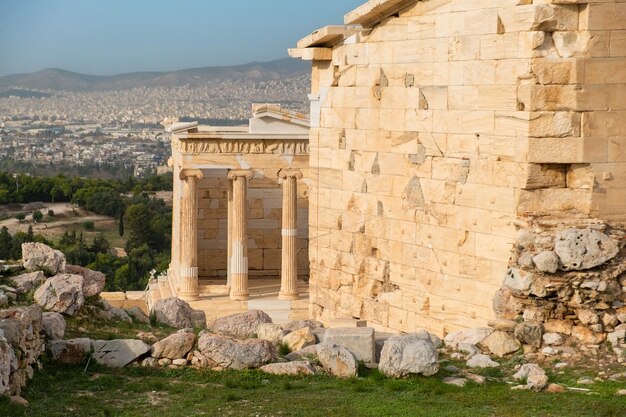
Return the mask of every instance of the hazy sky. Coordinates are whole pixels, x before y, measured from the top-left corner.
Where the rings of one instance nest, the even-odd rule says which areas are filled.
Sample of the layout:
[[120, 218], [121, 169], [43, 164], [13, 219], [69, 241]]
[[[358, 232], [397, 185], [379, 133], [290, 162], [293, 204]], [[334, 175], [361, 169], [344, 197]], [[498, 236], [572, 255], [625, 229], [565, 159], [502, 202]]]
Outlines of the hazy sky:
[[366, 0], [88, 0], [0, 0], [0, 75], [35, 71], [52, 67], [92, 74], [110, 74], [136, 71], [177, 69], [206, 66], [239, 64], [254, 61], [266, 61], [287, 56], [286, 48], [295, 46], [297, 40], [322, 26], [343, 23], [343, 15]]

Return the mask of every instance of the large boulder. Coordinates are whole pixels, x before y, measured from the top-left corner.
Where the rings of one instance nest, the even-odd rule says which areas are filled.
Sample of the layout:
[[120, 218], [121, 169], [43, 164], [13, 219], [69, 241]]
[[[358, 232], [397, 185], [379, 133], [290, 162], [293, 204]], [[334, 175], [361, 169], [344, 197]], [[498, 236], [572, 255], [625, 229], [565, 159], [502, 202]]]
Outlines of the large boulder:
[[83, 281], [83, 277], [78, 275], [64, 274], [60, 274], [49, 279], [35, 291], [34, 299], [43, 309], [53, 311], [72, 316], [80, 309], [84, 303], [84, 296], [82, 291]]
[[76, 338], [78, 339], [62, 340], [55, 340], [48, 342], [47, 349], [52, 360], [65, 364], [79, 364], [83, 363], [88, 354], [91, 352], [91, 340], [88, 338]]
[[262, 340], [267, 340], [277, 345], [283, 342], [283, 338], [285, 337], [286, 333], [283, 329], [281, 325], [270, 323], [264, 323], [259, 325], [257, 329], [257, 337]]
[[374, 329], [370, 327], [354, 327], [350, 328], [328, 328], [324, 334], [323, 339], [324, 343], [336, 344], [345, 347], [355, 356], [357, 360], [361, 360], [365, 362], [375, 362], [376, 356], [375, 338]]
[[194, 314], [195, 312], [188, 303], [180, 299], [173, 297], [169, 298], [163, 299], [157, 301], [152, 308], [152, 314], [154, 314], [157, 322], [181, 329], [199, 326], [204, 327], [202, 322], [201, 324]]
[[501, 366], [498, 362], [492, 360], [488, 355], [480, 354], [474, 354], [466, 363], [467, 366], [473, 368], [493, 368]]
[[24, 268], [31, 271], [42, 269], [52, 274], [64, 273], [66, 268], [66, 260], [65, 255], [61, 252], [52, 248], [42, 243], [28, 242], [22, 244], [22, 263]]
[[313, 345], [294, 351], [284, 356], [284, 358], [289, 361], [306, 360], [317, 360], [318, 356], [317, 349], [318, 345]]
[[83, 277], [83, 293], [85, 297], [90, 297], [99, 295], [103, 290], [105, 286], [106, 276], [101, 272], [92, 270], [79, 266], [70, 264], [66, 266], [66, 272], [70, 274], [79, 275]]
[[472, 328], [468, 329], [465, 329], [449, 333], [445, 336], [444, 341], [446, 346], [456, 350], [457, 345], [462, 344], [467, 344], [476, 345], [483, 341], [486, 337], [490, 335], [494, 330], [490, 328]]
[[151, 350], [150, 346], [140, 340], [128, 339], [117, 339], [113, 340], [96, 340], [92, 342], [93, 353], [92, 357], [100, 364], [111, 367], [120, 368], [129, 364], [142, 357]]
[[261, 310], [251, 310], [244, 313], [234, 314], [216, 319], [210, 327], [214, 332], [238, 338], [247, 338], [252, 337], [257, 334], [258, 328], [262, 323], [272, 323], [271, 317]]
[[268, 363], [275, 359], [275, 348], [273, 344], [266, 340], [251, 339], [245, 340], [241, 340], [215, 334], [204, 331], [200, 335], [198, 342], [198, 348], [200, 352], [206, 359], [210, 367], [222, 369], [240, 369], [257, 368]]
[[520, 381], [526, 381], [526, 387], [532, 390], [539, 391], [545, 387], [548, 382], [548, 378], [545, 372], [539, 365], [533, 363], [529, 363], [521, 366], [520, 368], [513, 376], [514, 379]]
[[436, 374], [439, 370], [438, 355], [436, 347], [431, 340], [427, 332], [420, 333], [392, 335], [384, 344], [381, 353], [379, 368], [381, 372], [388, 376], [396, 378], [403, 377], [410, 374], [421, 374], [428, 376]]
[[334, 376], [341, 378], [349, 378], [357, 376], [358, 366], [356, 359], [352, 353], [345, 348], [332, 344], [323, 343], [316, 346], [317, 347], [318, 360], [325, 370]]
[[519, 342], [513, 337], [508, 334], [508, 333], [500, 331], [494, 331], [481, 342], [481, 346], [485, 347], [493, 354], [497, 356], [502, 357], [508, 354], [515, 352], [519, 350], [521, 346]]
[[64, 318], [60, 313], [54, 312], [44, 312], [42, 318], [42, 327], [46, 335], [49, 340], [53, 340], [62, 339], [65, 333], [66, 326], [66, 322]]
[[316, 344], [316, 339], [314, 335], [311, 330], [307, 327], [303, 327], [284, 336], [282, 343], [286, 344], [289, 347], [290, 351], [296, 351], [309, 346]]
[[271, 363], [260, 367], [260, 370], [270, 374], [281, 375], [312, 375], [316, 373], [314, 369], [309, 362], [305, 361], [292, 361], [294, 362], [276, 363]]
[[131, 319], [137, 323], [150, 324], [150, 319], [139, 307], [135, 306], [126, 310]]
[[541, 323], [537, 322], [523, 322], [518, 324], [515, 328], [514, 333], [515, 337], [523, 343], [533, 346], [540, 349], [542, 343], [543, 327]]
[[194, 345], [196, 340], [196, 335], [191, 331], [186, 331], [184, 330], [173, 334], [155, 343], [152, 347], [152, 357], [157, 358], [167, 358], [173, 360], [183, 358], [190, 352]]
[[9, 280], [13, 282], [18, 293], [25, 293], [35, 289], [40, 286], [46, 281], [46, 277], [42, 271], [34, 271], [9, 278]]
[[562, 269], [566, 271], [588, 269], [603, 264], [617, 255], [619, 251], [617, 242], [605, 234], [599, 231], [588, 228], [586, 229], [570, 229], [561, 231], [557, 234], [555, 242], [555, 251], [561, 261]]

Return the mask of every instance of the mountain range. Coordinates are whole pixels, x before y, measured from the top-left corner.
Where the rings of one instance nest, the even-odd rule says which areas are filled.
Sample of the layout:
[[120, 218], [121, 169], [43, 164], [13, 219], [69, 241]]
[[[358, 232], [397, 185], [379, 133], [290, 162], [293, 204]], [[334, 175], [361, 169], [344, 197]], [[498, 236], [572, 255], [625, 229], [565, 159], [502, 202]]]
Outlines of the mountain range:
[[310, 74], [310, 64], [296, 59], [284, 58], [267, 62], [254, 62], [242, 65], [205, 67], [179, 70], [166, 72], [137, 72], [103, 76], [83, 74], [55, 68], [47, 69], [28, 74], [14, 74], [0, 77], [0, 91], [12, 89], [66, 91], [98, 91], [121, 90], [143, 87], [172, 87], [185, 85], [198, 86], [213, 80], [244, 80], [261, 81], [278, 80], [303, 76]]

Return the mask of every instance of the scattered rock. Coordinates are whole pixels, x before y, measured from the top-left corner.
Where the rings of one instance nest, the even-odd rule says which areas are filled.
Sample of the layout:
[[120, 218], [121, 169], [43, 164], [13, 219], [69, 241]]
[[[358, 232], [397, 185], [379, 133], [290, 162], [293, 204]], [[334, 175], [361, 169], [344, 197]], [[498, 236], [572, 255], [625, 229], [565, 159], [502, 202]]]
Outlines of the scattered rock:
[[146, 324], [150, 324], [150, 320], [148, 316], [138, 307], [135, 306], [130, 308], [126, 310], [128, 314], [132, 319], [134, 321], [140, 323]]
[[147, 357], [141, 362], [141, 366], [146, 367], [155, 367], [158, 365], [158, 361], [156, 358], [152, 357]]
[[476, 354], [471, 357], [466, 363], [467, 366], [473, 368], [486, 368], [499, 367], [500, 365], [499, 363], [492, 360], [488, 355], [480, 354]]
[[533, 261], [536, 266], [540, 271], [552, 274], [558, 271], [559, 265], [559, 258], [555, 252], [551, 251], [543, 251], [533, 257]]
[[26, 407], [29, 405], [29, 402], [21, 396], [16, 395], [10, 397], [10, 401], [11, 403], [19, 406]]
[[168, 358], [173, 360], [186, 357], [185, 356], [190, 352], [194, 345], [196, 340], [195, 334], [191, 331], [182, 331], [173, 334], [152, 345], [152, 357], [157, 358]]
[[11, 282], [15, 285], [17, 292], [22, 293], [26, 293], [35, 289], [40, 286], [45, 282], [46, 278], [42, 271], [34, 271], [9, 278]]
[[42, 243], [28, 242], [22, 244], [22, 263], [24, 268], [30, 271], [41, 269], [43, 269], [54, 275], [61, 273], [65, 273], [66, 265], [66, 260], [65, 256], [62, 252], [53, 249]]
[[238, 369], [257, 368], [272, 361], [275, 357], [275, 348], [273, 344], [266, 340], [251, 339], [245, 340], [240, 340], [203, 331], [200, 335], [198, 343], [198, 347], [201, 353], [207, 358], [210, 367], [226, 369]]
[[374, 329], [370, 327], [352, 327], [350, 328], [328, 328], [324, 334], [323, 339], [324, 343], [339, 345], [349, 350], [358, 360], [366, 362], [376, 362], [376, 350]]
[[168, 358], [162, 358], [157, 361], [157, 364], [160, 366], [166, 367], [172, 364], [172, 360]]
[[502, 357], [508, 354], [515, 352], [519, 350], [521, 346], [519, 342], [514, 338], [507, 333], [500, 331], [494, 331], [481, 342], [481, 346], [485, 347], [493, 354], [497, 356]]
[[257, 337], [262, 340], [267, 340], [277, 345], [283, 342], [283, 339], [287, 333], [283, 330], [282, 326], [277, 324], [267, 323], [261, 323], [257, 329]]
[[459, 343], [456, 348], [456, 350], [467, 355], [467, 359], [468, 358], [476, 354], [480, 353], [480, 349], [474, 345], [467, 343]]
[[67, 264], [66, 268], [66, 272], [70, 274], [78, 275], [82, 276], [84, 280], [83, 285], [83, 292], [85, 297], [90, 297], [99, 295], [103, 290], [105, 285], [106, 277], [104, 273], [98, 271], [94, 271], [80, 266]]
[[517, 231], [516, 241], [522, 248], [527, 249], [534, 249], [535, 242], [537, 238], [537, 235], [530, 231], [522, 228]]
[[481, 385], [486, 383], [486, 378], [483, 376], [468, 372], [463, 372], [463, 376], [468, 379], [476, 383]]
[[621, 389], [616, 392], [616, 395], [621, 396], [625, 396], [626, 394], [626, 389]]
[[552, 346], [559, 346], [563, 344], [564, 342], [564, 338], [561, 334], [552, 332], [548, 333], [544, 333], [542, 337], [543, 339], [544, 344]]
[[555, 251], [561, 261], [563, 270], [568, 271], [589, 269], [602, 264], [616, 256], [619, 251], [617, 242], [602, 232], [588, 228], [584, 229], [568, 229], [557, 233], [555, 244]]
[[515, 337], [522, 342], [529, 345], [539, 348], [541, 347], [543, 331], [543, 327], [541, 323], [531, 322], [522, 322], [517, 325], [514, 332]]
[[353, 354], [343, 347], [336, 345], [323, 343], [318, 345], [317, 346], [317, 352], [320, 363], [326, 371], [335, 376], [341, 378], [346, 378], [355, 377], [357, 374], [358, 368], [356, 360]]
[[65, 274], [60, 274], [49, 279], [37, 289], [34, 295], [34, 299], [42, 308], [53, 311], [72, 316], [81, 308], [84, 303], [84, 297], [82, 291], [83, 277], [77, 275]]
[[483, 341], [486, 337], [490, 335], [494, 330], [490, 328], [473, 328], [469, 329], [465, 329], [449, 333], [444, 339], [445, 345], [453, 349], [456, 349], [457, 345], [463, 343], [474, 345], [476, 345]]
[[446, 377], [442, 380], [445, 384], [452, 385], [460, 387], [464, 387], [467, 383], [467, 379], [458, 377]]
[[192, 314], [193, 310], [188, 303], [178, 298], [172, 297], [159, 300], [153, 306], [152, 311], [155, 315], [157, 322], [171, 326], [179, 329], [193, 327], [194, 325], [194, 320]]
[[53, 360], [64, 364], [82, 364], [87, 356], [91, 351], [91, 340], [88, 338], [76, 338], [78, 339], [62, 340], [53, 340], [49, 342], [47, 348], [50, 355]]
[[541, 352], [545, 355], [548, 356], [554, 356], [559, 354], [559, 351], [556, 349], [552, 347], [544, 347]]
[[577, 382], [578, 385], [589, 385], [594, 384], [594, 382], [592, 378], [588, 377], [584, 377], [577, 380]]
[[392, 335], [384, 344], [381, 353], [379, 366], [379, 370], [388, 376], [397, 378], [405, 376], [409, 374], [421, 374], [428, 376], [436, 374], [439, 370], [438, 355], [436, 348], [426, 332], [420, 333]]
[[514, 379], [520, 381], [525, 379], [527, 388], [535, 391], [539, 391], [545, 387], [548, 382], [548, 378], [546, 375], [544, 370], [538, 365], [534, 363], [529, 363], [521, 366], [520, 368], [513, 376]]
[[42, 316], [42, 327], [48, 339], [53, 340], [62, 339], [64, 335], [66, 327], [66, 323], [64, 317], [60, 313], [54, 312], [44, 312]]
[[137, 338], [147, 343], [154, 343], [158, 340], [154, 334], [150, 332], [138, 332], [136, 335]]
[[187, 359], [181, 358], [177, 359], [172, 360], [172, 365], [175, 366], [179, 367], [182, 366], [186, 366], [188, 363]]
[[310, 328], [306, 327], [297, 330], [292, 332], [288, 334], [283, 338], [282, 342], [288, 346], [291, 351], [296, 351], [309, 346], [316, 344], [316, 340]]
[[607, 341], [613, 346], [617, 346], [623, 341], [626, 339], [626, 330], [621, 329], [623, 330], [617, 330], [613, 332], [607, 334]]
[[323, 323], [313, 320], [295, 320], [287, 323], [282, 326], [283, 330], [284, 330], [288, 333], [300, 329], [304, 327], [308, 327], [312, 331], [319, 328], [324, 328]]
[[133, 339], [117, 339], [113, 340], [96, 340], [91, 343], [94, 351], [92, 356], [97, 362], [106, 366], [120, 368], [130, 364], [150, 351], [150, 346], [142, 341]]
[[271, 317], [264, 312], [259, 310], [251, 310], [244, 313], [234, 314], [216, 319], [211, 326], [212, 330], [217, 333], [238, 338], [247, 338], [251, 337], [257, 333], [259, 325], [265, 323], [272, 323]]
[[105, 311], [104, 315], [108, 320], [121, 321], [128, 323], [132, 323], [133, 322], [131, 318], [125, 310], [120, 308], [115, 307], [111, 307], [111, 308]]
[[9, 298], [4, 292], [0, 290], [0, 308], [4, 308], [8, 306], [9, 304]]
[[553, 383], [549, 383], [545, 391], [551, 393], [562, 393], [566, 391], [566, 389], [562, 386], [558, 384]]
[[313, 359], [317, 360], [317, 345], [312, 345], [296, 351], [292, 352], [285, 356], [285, 359], [289, 361], [294, 361], [304, 359]]
[[10, 380], [11, 373], [16, 371], [18, 367], [18, 361], [11, 346], [0, 330], [0, 395], [10, 393], [11, 387], [11, 378]]
[[268, 373], [278, 375], [311, 375], [315, 374], [314, 368], [306, 361], [291, 361], [293, 362], [279, 363], [273, 363], [261, 366], [260, 369], [261, 370]]

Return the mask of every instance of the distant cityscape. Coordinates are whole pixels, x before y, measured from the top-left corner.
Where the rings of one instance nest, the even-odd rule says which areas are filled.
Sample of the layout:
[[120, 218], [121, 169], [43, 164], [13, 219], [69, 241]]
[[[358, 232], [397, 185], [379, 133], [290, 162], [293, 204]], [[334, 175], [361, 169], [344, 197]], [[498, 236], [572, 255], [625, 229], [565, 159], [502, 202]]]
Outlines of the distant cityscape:
[[285, 108], [308, 113], [307, 93], [310, 77], [302, 74], [277, 80], [229, 79], [203, 80], [201, 85], [164, 86], [152, 87], [141, 86], [129, 89], [105, 91], [61, 91], [49, 89], [26, 90], [16, 87], [0, 91], [0, 166], [7, 168], [6, 161], [40, 167], [120, 166], [137, 176], [163, 171], [170, 153], [169, 139], [160, 123], [166, 118], [178, 118], [182, 120], [196, 120], [203, 124], [245, 124], [251, 113], [251, 103], [278, 102]]

